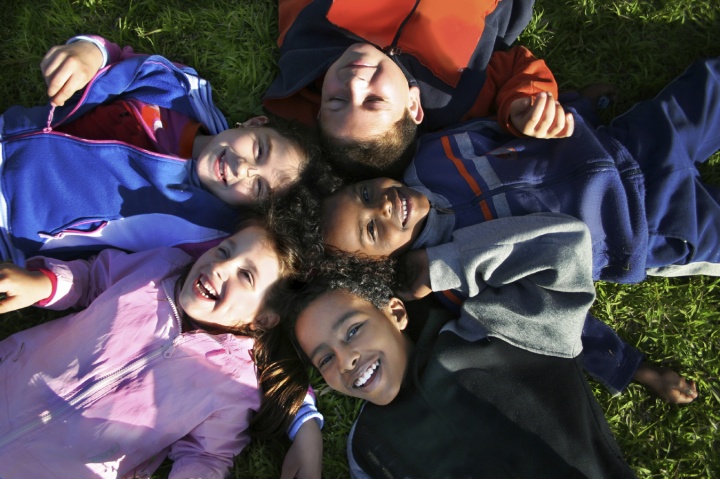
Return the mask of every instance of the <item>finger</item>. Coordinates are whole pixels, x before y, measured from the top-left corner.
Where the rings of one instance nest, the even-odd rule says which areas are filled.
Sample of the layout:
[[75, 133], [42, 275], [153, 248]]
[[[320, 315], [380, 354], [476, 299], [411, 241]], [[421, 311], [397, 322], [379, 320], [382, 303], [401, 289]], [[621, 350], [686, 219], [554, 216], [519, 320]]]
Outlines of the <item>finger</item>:
[[527, 134], [531, 134], [535, 131], [538, 124], [541, 120], [543, 116], [547, 103], [547, 94], [544, 92], [542, 92], [536, 95], [534, 103], [527, 113], [528, 117], [526, 125]]
[[556, 120], [556, 103], [550, 93], [547, 93], [547, 97], [544, 108], [535, 128], [535, 137], [540, 138], [544, 138], [548, 137], [549, 130], [551, 129]]
[[560, 103], [556, 101], [555, 106], [554, 120], [547, 132], [546, 138], [562, 138], [561, 133], [565, 129], [566, 123], [566, 116], [564, 110], [560, 104]]
[[540, 122], [543, 120], [548, 102], [548, 96], [546, 92], [541, 92], [535, 96], [534, 104], [521, 119], [523, 126], [520, 130], [523, 134], [533, 137], [537, 137], [539, 133], [538, 132]]
[[51, 104], [58, 106], [62, 106], [72, 95], [86, 84], [81, 76], [76, 73], [72, 75], [67, 79], [59, 90], [55, 94], [51, 96]]
[[46, 72], [53, 70], [58, 65], [54, 65], [56, 58], [56, 53], [58, 49], [58, 46], [54, 46], [45, 54], [40, 63], [40, 69], [44, 76], [48, 73]]
[[574, 121], [574, 117], [572, 113], [566, 113], [566, 125], [565, 130], [560, 133], [561, 136], [558, 136], [558, 138], [566, 138], [571, 136], [574, 132], [574, 128], [575, 124]]
[[1, 293], [5, 295], [0, 301], [0, 314], [10, 312], [24, 307], [28, 305], [19, 304], [21, 300], [17, 297], [11, 296], [6, 295], [6, 293]]
[[55, 99], [59, 92], [65, 88], [68, 81], [73, 75], [72, 69], [66, 68], [61, 67], [56, 70], [49, 79], [48, 86], [48, 95], [51, 99]]

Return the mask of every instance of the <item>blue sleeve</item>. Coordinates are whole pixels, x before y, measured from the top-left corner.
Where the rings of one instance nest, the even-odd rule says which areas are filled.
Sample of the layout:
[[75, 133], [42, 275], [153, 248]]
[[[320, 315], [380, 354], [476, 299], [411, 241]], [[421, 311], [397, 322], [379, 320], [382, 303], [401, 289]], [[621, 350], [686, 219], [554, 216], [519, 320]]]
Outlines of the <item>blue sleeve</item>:
[[581, 337], [583, 348], [581, 360], [585, 370], [614, 394], [623, 392], [632, 379], [639, 365], [644, 359], [645, 355], [641, 352], [621, 339], [609, 325], [588, 314], [584, 323]]
[[297, 433], [301, 426], [307, 421], [313, 419], [317, 420], [321, 429], [324, 424], [324, 419], [321, 413], [320, 414], [316, 407], [316, 400], [312, 389], [311, 387], [305, 397], [303, 404], [300, 408], [288, 430], [288, 436], [290, 440], [294, 440]]

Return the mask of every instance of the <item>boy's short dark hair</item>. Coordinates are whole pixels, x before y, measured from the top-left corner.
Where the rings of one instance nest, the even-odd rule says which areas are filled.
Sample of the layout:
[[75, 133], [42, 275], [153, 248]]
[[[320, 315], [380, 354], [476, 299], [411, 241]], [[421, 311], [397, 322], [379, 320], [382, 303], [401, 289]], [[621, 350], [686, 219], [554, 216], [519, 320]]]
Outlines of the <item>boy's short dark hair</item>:
[[385, 176], [397, 179], [401, 178], [405, 169], [411, 162], [416, 150], [415, 142], [418, 126], [407, 109], [402, 118], [395, 123], [394, 127], [380, 137], [371, 140], [359, 141], [352, 141], [329, 136], [320, 125], [318, 129], [321, 144], [327, 152], [329, 159], [343, 177], [358, 180], [370, 179]]

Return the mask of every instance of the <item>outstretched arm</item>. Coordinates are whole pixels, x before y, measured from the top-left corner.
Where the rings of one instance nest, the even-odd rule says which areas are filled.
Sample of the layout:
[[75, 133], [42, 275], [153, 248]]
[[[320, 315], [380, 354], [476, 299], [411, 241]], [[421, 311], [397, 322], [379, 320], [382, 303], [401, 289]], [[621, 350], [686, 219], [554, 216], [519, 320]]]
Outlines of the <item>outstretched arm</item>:
[[592, 272], [590, 235], [584, 223], [568, 216], [549, 213], [541, 213], [524, 216], [501, 218], [458, 230], [454, 233], [452, 242], [427, 249], [430, 280], [433, 291], [459, 290], [466, 299], [462, 305], [462, 319], [479, 322], [491, 334], [529, 351], [562, 357], [575, 357], [582, 349], [580, 337], [585, 318], [595, 296]]
[[322, 435], [320, 425], [317, 420], [308, 420], [303, 423], [296, 434], [292, 445], [288, 451], [283, 462], [281, 474], [281, 479], [313, 479], [321, 477], [323, 448]]

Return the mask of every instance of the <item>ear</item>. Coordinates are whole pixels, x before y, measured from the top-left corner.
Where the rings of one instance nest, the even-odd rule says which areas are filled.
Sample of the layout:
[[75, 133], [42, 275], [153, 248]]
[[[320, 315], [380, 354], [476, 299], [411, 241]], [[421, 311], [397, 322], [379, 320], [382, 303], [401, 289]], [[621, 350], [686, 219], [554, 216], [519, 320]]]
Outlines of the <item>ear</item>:
[[404, 305], [403, 301], [396, 297], [392, 297], [389, 301], [386, 309], [389, 313], [394, 325], [399, 329], [397, 330], [403, 331], [407, 327], [408, 321], [408, 317], [406, 309]]
[[423, 120], [424, 116], [424, 111], [421, 104], [420, 95], [420, 89], [416, 86], [412, 86], [409, 90], [409, 98], [408, 109], [412, 118], [416, 124], [420, 124]]
[[277, 326], [280, 320], [280, 316], [275, 312], [271, 310], [264, 310], [257, 316], [254, 323], [256, 324], [259, 329], [266, 331], [273, 328]]
[[258, 116], [249, 119], [242, 123], [241, 124], [242, 127], [257, 127], [265, 125], [270, 122], [267, 116]]

